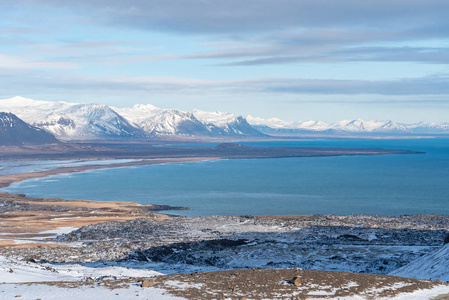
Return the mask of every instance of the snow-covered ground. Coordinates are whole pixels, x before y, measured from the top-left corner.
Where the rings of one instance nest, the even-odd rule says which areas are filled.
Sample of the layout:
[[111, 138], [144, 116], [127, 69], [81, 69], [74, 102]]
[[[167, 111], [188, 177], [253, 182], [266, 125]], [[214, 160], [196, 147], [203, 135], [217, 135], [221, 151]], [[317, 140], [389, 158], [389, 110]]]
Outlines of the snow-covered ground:
[[437, 279], [445, 281], [449, 281], [449, 244], [446, 245], [417, 259], [406, 265], [400, 268], [395, 270], [390, 273], [392, 275], [410, 277], [424, 279]]
[[128, 264], [128, 267], [120, 266], [103, 266], [100, 264], [89, 264], [85, 265], [76, 263], [70, 264], [39, 263], [37, 262], [17, 260], [0, 256], [0, 282], [5, 283], [43, 282], [56, 281], [79, 281], [89, 277], [93, 278], [110, 277], [122, 278], [135, 277], [150, 277], [163, 274], [149, 269], [139, 268], [136, 265]]
[[[183, 280], [163, 279], [163, 283], [149, 287], [142, 287], [136, 278], [145, 278], [150, 279], [162, 274], [151, 270], [126, 267], [86, 267], [79, 264], [65, 265], [27, 262], [8, 259], [0, 256], [0, 299], [12, 299], [16, 298], [25, 299], [142, 299], [210, 299], [208, 298], [192, 298], [191, 293], [185, 295], [186, 297], [179, 296], [183, 290], [204, 290], [204, 285]], [[278, 297], [262, 297], [256, 299], [287, 299], [283, 296], [292, 296], [306, 293], [310, 298], [345, 299], [350, 300], [367, 299], [367, 295], [380, 295], [387, 290], [395, 290], [414, 285], [404, 279], [394, 277], [395, 283], [384, 283], [381, 278], [374, 286], [368, 285], [365, 291], [357, 295], [347, 296], [335, 296], [341, 290], [349, 290], [353, 288], [359, 288], [363, 281], [359, 282], [350, 281], [343, 285], [331, 286], [327, 284], [323, 285], [315, 284], [305, 284], [296, 288], [290, 288], [288, 283], [279, 282], [280, 285], [288, 285], [285, 289], [284, 294], [280, 293]], [[436, 296], [449, 293], [449, 286], [442, 283], [421, 289], [414, 287], [412, 292], [408, 292], [389, 297], [377, 297], [373, 299], [419, 300], [430, 299]], [[236, 297], [224, 297], [223, 299], [244, 299]], [[245, 292], [251, 292], [252, 287], [248, 287]], [[218, 295], [222, 291], [216, 291]], [[250, 297], [246, 299], [254, 299]]]
[[[70, 227], [41, 232], [45, 240], [37, 238], [36, 242], [60, 243], [62, 247], [15, 249], [2, 249], [0, 259], [0, 299], [11, 299], [18, 295], [23, 299], [62, 299], [78, 299], [82, 294], [85, 299], [125, 299], [132, 297], [147, 299], [178, 299], [173, 296], [166, 294], [166, 290], [195, 289], [194, 284], [188, 281], [178, 282], [169, 286], [168, 281], [162, 286], [143, 288], [138, 285], [135, 278], [156, 278], [164, 274], [175, 274], [242, 269], [289, 269], [293, 268], [386, 274], [425, 279], [448, 281], [449, 245], [442, 246], [443, 241], [449, 230], [449, 218], [442, 216], [407, 216], [395, 217], [373, 216], [335, 216], [329, 215], [288, 218], [219, 216], [187, 218], [181, 217], [156, 222], [149, 219], [109, 222], [86, 226], [74, 231]], [[415, 289], [412, 294], [402, 294], [393, 299], [427, 299], [440, 294], [449, 293], [449, 287], [442, 282], [434, 282], [423, 290]], [[337, 289], [309, 285], [311, 296], [332, 298]], [[380, 294], [385, 289], [393, 290], [401, 288], [405, 283], [398, 279], [395, 286], [371, 287], [367, 292]], [[18, 243], [29, 242], [28, 238], [15, 235]], [[77, 288], [72, 289], [66, 284], [52, 282], [72, 282]], [[360, 295], [354, 295], [343, 299], [365, 299]], [[41, 282], [41, 284], [23, 285], [28, 282]], [[46, 239], [60, 235], [56, 241]], [[110, 283], [115, 283], [113, 288], [105, 288]], [[90, 280], [95, 284], [85, 285]]]
[[187, 299], [182, 297], [178, 297], [166, 294], [166, 290], [152, 287], [150, 288], [143, 288], [136, 284], [130, 284], [121, 288], [111, 289], [104, 286], [83, 286], [74, 288], [64, 286], [41, 284], [19, 285], [13, 284], [2, 284], [0, 287], [1, 291], [0, 295], [0, 299], [12, 299], [17, 298], [25, 300], [45, 299], [46, 300], [68, 300], [91, 299], [100, 300], [123, 299], [149, 299], [166, 300]]
[[[52, 285], [35, 283], [37, 284], [25, 284], [20, 285], [14, 284], [2, 284], [0, 287], [1, 291], [0, 295], [0, 299], [10, 299], [19, 298], [25, 300], [45, 299], [46, 300], [58, 300], [63, 299], [68, 300], [91, 299], [101, 300], [120, 299], [134, 299], [169, 300], [183, 299], [198, 300], [190, 298], [175, 296], [168, 293], [165, 289], [152, 287], [147, 288], [143, 288], [136, 284], [129, 284], [120, 288], [116, 288], [112, 289], [106, 286], [83, 286], [74, 288], [66, 285]], [[375, 300], [428, 300], [440, 295], [449, 294], [449, 287], [445, 286], [437, 286], [430, 289], [420, 290], [410, 293], [404, 293], [397, 296], [389, 297], [376, 297]], [[367, 298], [363, 295], [359, 295], [340, 297], [334, 297], [324, 292], [317, 291], [309, 293], [310, 299], [323, 298], [328, 299], [351, 300], [366, 300]], [[243, 299], [244, 298], [224, 297], [225, 300]], [[257, 298], [260, 299], [271, 299], [269, 298]], [[183, 287], [189, 287], [188, 284]]]

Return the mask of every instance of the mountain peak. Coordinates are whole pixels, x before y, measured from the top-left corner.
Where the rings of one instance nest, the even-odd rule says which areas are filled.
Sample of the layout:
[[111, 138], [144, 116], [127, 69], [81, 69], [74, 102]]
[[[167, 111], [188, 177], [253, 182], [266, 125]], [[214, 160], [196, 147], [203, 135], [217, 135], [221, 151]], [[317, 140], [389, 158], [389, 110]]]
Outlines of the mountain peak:
[[157, 107], [150, 104], [135, 104], [132, 108], [133, 110], [150, 111], [154, 110], [158, 110], [161, 109]]

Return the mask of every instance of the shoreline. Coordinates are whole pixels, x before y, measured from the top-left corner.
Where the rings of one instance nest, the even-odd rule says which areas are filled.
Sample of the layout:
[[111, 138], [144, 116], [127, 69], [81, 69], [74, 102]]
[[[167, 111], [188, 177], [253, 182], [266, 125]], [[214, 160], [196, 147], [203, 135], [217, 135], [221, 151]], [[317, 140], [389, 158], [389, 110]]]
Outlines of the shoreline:
[[220, 158], [206, 157], [189, 157], [187, 158], [149, 159], [145, 159], [141, 161], [128, 162], [124, 163], [115, 163], [104, 165], [95, 165], [76, 167], [62, 167], [43, 171], [29, 172], [15, 173], [17, 174], [0, 175], [0, 189], [9, 187], [12, 183], [24, 181], [29, 179], [33, 179], [42, 178], [54, 175], [77, 173], [79, 173], [91, 170], [109, 169], [116, 168], [138, 166], [152, 165], [174, 163], [179, 163], [194, 162], [219, 159]]

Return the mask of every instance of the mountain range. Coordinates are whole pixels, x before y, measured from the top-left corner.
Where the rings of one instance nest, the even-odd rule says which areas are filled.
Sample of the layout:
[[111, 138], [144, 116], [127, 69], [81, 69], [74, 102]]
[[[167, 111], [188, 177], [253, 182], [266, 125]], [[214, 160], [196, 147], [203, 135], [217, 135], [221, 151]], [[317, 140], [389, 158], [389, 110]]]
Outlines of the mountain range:
[[21, 97], [15, 97], [8, 99], [0, 100], [0, 112], [13, 113], [32, 127], [42, 129], [54, 135], [61, 140], [127, 140], [152, 139], [178, 137], [240, 138], [261, 137], [272, 135], [325, 134], [333, 135], [370, 134], [449, 134], [449, 123], [427, 123], [405, 124], [395, 123], [391, 120], [383, 121], [344, 120], [330, 124], [319, 121], [286, 121], [276, 118], [266, 119], [250, 116], [244, 117], [225, 112], [210, 112], [195, 110], [188, 112], [175, 109], [165, 109], [149, 105], [137, 104], [131, 107], [121, 108], [112, 107], [102, 104], [84, 104], [49, 101], [38, 101]]
[[329, 124], [324, 122], [311, 120], [307, 121], [285, 121], [275, 118], [265, 119], [248, 115], [247, 118], [248, 122], [256, 129], [266, 134], [299, 134], [303, 133], [328, 134], [378, 134], [376, 135], [388, 134], [449, 134], [449, 123], [439, 122], [441, 123], [429, 123], [421, 122], [412, 124], [396, 123], [390, 120], [381, 121], [377, 120], [365, 121], [360, 119], [350, 120], [345, 120]]
[[101, 104], [81, 104], [64, 102], [44, 101], [38, 101], [21, 97], [15, 97], [8, 99], [0, 100], [0, 111], [12, 113], [31, 125], [42, 129], [53, 134], [61, 140], [123, 140], [152, 138], [176, 136], [192, 137], [244, 137], [265, 136], [247, 123], [245, 118], [230, 113], [218, 112], [212, 113], [195, 110], [194, 112], [185, 112], [175, 109], [164, 109], [149, 105], [135, 105], [130, 108], [116, 108]]

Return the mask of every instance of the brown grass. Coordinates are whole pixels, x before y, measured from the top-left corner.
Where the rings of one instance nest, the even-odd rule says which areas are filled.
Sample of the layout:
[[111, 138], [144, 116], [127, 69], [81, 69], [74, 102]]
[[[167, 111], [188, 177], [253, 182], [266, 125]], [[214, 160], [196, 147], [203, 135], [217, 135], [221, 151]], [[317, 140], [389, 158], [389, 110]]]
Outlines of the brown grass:
[[[15, 244], [14, 239], [44, 239], [53, 235], [42, 233], [43, 231], [54, 230], [64, 227], [78, 228], [82, 226], [104, 222], [122, 220], [129, 220], [137, 218], [151, 218], [155, 220], [162, 220], [168, 218], [168, 216], [150, 211], [153, 206], [129, 202], [107, 202], [83, 200], [73, 200], [29, 198], [4, 193], [0, 193], [0, 199], [12, 202], [17, 206], [13, 209], [3, 213], [0, 216], [0, 248], [8, 247], [27, 248], [29, 244]], [[36, 205], [41, 209], [31, 209]]]

